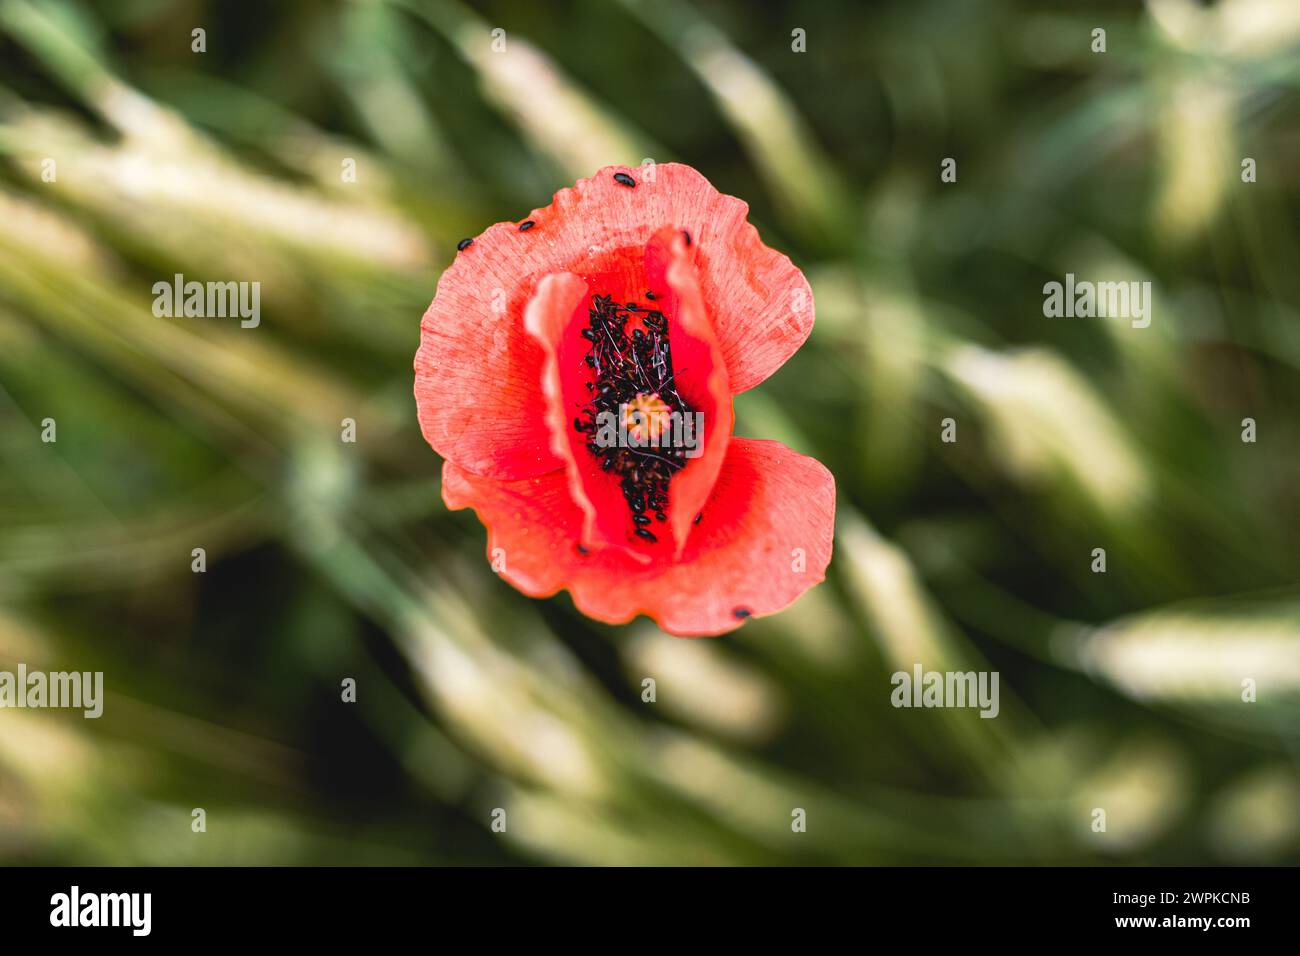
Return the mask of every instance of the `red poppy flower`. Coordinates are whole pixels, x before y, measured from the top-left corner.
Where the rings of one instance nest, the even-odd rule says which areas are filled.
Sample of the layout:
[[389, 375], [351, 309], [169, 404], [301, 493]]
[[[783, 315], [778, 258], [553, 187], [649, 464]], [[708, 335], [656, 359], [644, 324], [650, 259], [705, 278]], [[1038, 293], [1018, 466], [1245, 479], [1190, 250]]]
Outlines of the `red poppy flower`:
[[760, 383], [782, 365], [809, 336], [814, 317], [809, 284], [788, 258], [765, 246], [747, 220], [747, 204], [718, 192], [694, 169], [674, 163], [641, 168], [609, 167], [563, 191], [521, 223], [498, 223], [475, 239], [462, 242], [456, 260], [444, 273], [422, 322], [414, 391], [423, 435], [444, 460], [443, 498], [450, 509], [473, 508], [488, 529], [488, 553], [499, 573], [525, 594], [541, 598], [567, 588], [580, 611], [600, 621], [623, 624], [642, 612], [676, 635], [719, 634], [754, 616], [778, 612], [825, 575], [833, 537], [834, 480], [822, 465], [775, 442], [733, 437], [732, 396]]

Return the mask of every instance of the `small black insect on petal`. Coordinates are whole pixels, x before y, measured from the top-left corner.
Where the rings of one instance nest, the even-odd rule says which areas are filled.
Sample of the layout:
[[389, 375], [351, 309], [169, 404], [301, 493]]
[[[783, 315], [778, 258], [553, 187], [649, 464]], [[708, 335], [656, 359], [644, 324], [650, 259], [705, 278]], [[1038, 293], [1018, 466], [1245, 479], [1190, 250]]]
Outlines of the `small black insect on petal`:
[[535, 226], [535, 222], [531, 220], [528, 220], [521, 223], [518, 228], [520, 232], [525, 232], [529, 230]]
[[473, 238], [464, 238], [457, 243], [457, 250], [462, 251], [469, 247], [474, 242]]
[[750, 609], [743, 607], [736, 607], [732, 612], [734, 617], [743, 620], [748, 618], [752, 615], [752, 611]]
[[699, 524], [702, 519], [702, 512], [698, 512], [693, 521], [694, 524]]
[[620, 184], [633, 189], [636, 185], [635, 181], [630, 175], [621, 172], [614, 174], [614, 180]]
[[693, 240], [691, 234], [688, 230], [682, 230], [682, 233], [685, 239], [686, 244], [689, 248], [693, 244]]
[[577, 552], [581, 555], [587, 555], [589, 552], [587, 548], [581, 544], [577, 544], [576, 547]]

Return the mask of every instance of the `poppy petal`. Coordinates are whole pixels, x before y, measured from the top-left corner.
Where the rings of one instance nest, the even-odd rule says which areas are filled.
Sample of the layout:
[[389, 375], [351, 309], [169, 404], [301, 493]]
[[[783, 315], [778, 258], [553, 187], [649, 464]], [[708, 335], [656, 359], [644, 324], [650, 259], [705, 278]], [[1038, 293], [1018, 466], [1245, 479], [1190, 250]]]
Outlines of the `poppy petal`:
[[703, 443], [700, 454], [675, 476], [670, 487], [668, 519], [675, 545], [673, 557], [681, 557], [695, 520], [710, 495], [721, 470], [735, 422], [727, 367], [700, 289], [698, 273], [683, 235], [670, 227], [657, 233], [646, 248], [647, 284], [658, 292], [666, 311], [673, 316], [670, 338], [678, 384], [689, 405], [702, 415]]
[[598, 459], [586, 449], [586, 436], [571, 426], [571, 414], [587, 402], [584, 385], [592, 379], [583, 373], [582, 357], [587, 354], [588, 341], [581, 335], [590, 306], [591, 294], [587, 280], [569, 272], [544, 276], [525, 310], [525, 327], [540, 345], [545, 356], [541, 377], [551, 449], [564, 464], [571, 499], [584, 515], [578, 540], [588, 548], [611, 546], [624, 548], [635, 554], [638, 560], [649, 561], [630, 547], [629, 514], [615, 476], [602, 470]]
[[509, 482], [479, 477], [448, 460], [443, 467], [443, 497], [450, 509], [472, 507], [489, 530], [488, 553], [502, 555], [501, 575], [529, 596], [544, 597], [568, 588], [578, 609], [589, 617], [617, 625], [645, 613], [668, 632], [684, 636], [720, 634], [738, 627], [748, 617], [775, 613], [793, 602], [803, 591], [824, 579], [832, 548], [835, 496], [833, 476], [818, 462], [771, 441], [732, 438], [715, 487], [679, 561], [648, 566], [636, 563], [619, 550], [585, 551], [577, 543], [583, 520], [582, 510], [573, 502], [563, 471]]
[[519, 478], [554, 470], [563, 465], [550, 449], [539, 391], [543, 352], [506, 308], [506, 299], [499, 282], [511, 281], [504, 277], [456, 269], [453, 264], [441, 277], [435, 299], [421, 322], [421, 343], [415, 358], [415, 392], [419, 423], [426, 440], [442, 457], [476, 473], [503, 478]]
[[748, 390], [778, 369], [808, 337], [815, 317], [808, 281], [787, 257], [767, 247], [746, 219], [749, 209], [743, 201], [720, 193], [692, 167], [672, 163], [641, 167], [610, 167], [555, 194], [551, 205], [531, 212], [527, 231], [514, 222], [496, 223], [463, 249], [442, 276], [433, 302], [423, 318], [420, 348], [416, 356], [416, 397], [424, 436], [441, 455], [478, 474], [515, 479], [559, 468], [563, 462], [551, 451], [541, 403], [534, 401], [543, 362], [542, 349], [523, 332], [523, 311], [545, 275], [559, 273], [584, 274], [593, 271], [593, 257], [607, 257], [612, 250], [642, 250], [659, 229], [672, 226], [691, 238], [701, 294], [716, 334], [733, 394]]

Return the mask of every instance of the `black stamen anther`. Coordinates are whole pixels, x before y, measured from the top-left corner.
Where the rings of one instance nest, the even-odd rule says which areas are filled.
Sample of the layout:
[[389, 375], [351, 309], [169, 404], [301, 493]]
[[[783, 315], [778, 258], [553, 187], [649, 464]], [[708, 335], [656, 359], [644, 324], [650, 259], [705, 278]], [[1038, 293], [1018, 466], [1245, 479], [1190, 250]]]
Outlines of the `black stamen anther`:
[[685, 239], [686, 244], [689, 248], [693, 243], [692, 237], [689, 231], [685, 230], [682, 230], [682, 233]]
[[577, 544], [576, 547], [577, 552], [582, 555], [587, 555], [589, 552], [587, 548], [581, 544]]
[[469, 247], [474, 242], [473, 238], [464, 238], [457, 243], [457, 251], [462, 251]]
[[651, 532], [643, 527], [637, 527], [635, 532], [637, 536], [651, 542], [655, 542], [659, 539]]
[[620, 172], [613, 175], [614, 180], [624, 186], [631, 188], [637, 186], [635, 181], [630, 175]]
[[693, 524], [699, 524], [702, 518], [702, 511], [695, 516], [693, 520]]

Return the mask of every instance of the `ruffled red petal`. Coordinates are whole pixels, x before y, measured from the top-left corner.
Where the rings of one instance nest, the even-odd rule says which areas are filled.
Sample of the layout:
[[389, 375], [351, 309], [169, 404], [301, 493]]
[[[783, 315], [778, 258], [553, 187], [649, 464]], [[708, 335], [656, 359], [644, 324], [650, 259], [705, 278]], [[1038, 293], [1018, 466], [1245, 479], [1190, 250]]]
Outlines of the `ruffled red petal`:
[[[530, 213], [531, 228], [521, 232], [517, 223], [496, 223], [463, 250], [440, 279], [435, 299], [423, 318], [421, 344], [415, 360], [418, 414], [426, 440], [444, 457], [477, 474], [515, 479], [559, 468], [563, 463], [550, 446], [542, 403], [536, 401], [545, 353], [523, 330], [523, 312], [545, 275], [592, 272], [592, 263], [612, 250], [643, 248], [662, 227], [673, 227], [691, 236], [700, 295], [715, 332], [731, 390], [738, 393], [756, 385], [782, 365], [809, 336], [814, 318], [811, 292], [803, 275], [785, 256], [765, 246], [747, 220], [747, 204], [717, 192], [697, 170], [675, 163], [642, 168], [612, 167], [555, 194], [552, 204]], [[633, 180], [632, 188], [615, 180], [616, 173]]]
[[714, 488], [678, 562], [641, 565], [614, 548], [584, 553], [578, 542], [583, 521], [582, 511], [573, 501], [563, 471], [509, 482], [479, 477], [449, 461], [443, 464], [443, 497], [450, 509], [472, 507], [488, 529], [488, 554], [497, 557], [501, 575], [525, 594], [541, 598], [567, 588], [579, 610], [590, 617], [617, 625], [645, 613], [668, 632], [684, 636], [721, 634], [738, 626], [748, 617], [774, 613], [789, 605], [805, 590], [824, 579], [832, 548], [835, 500], [834, 479], [823, 465], [776, 442], [733, 438]]
[[667, 517], [675, 544], [673, 557], [680, 557], [694, 526], [694, 521], [709, 498], [724, 464], [734, 424], [728, 369], [700, 288], [699, 272], [683, 235], [669, 227], [657, 234], [647, 246], [648, 283], [659, 295], [666, 313], [673, 317], [669, 335], [680, 391], [692, 409], [703, 413], [703, 452], [679, 472], [671, 482]]

